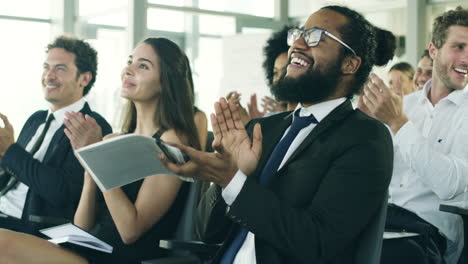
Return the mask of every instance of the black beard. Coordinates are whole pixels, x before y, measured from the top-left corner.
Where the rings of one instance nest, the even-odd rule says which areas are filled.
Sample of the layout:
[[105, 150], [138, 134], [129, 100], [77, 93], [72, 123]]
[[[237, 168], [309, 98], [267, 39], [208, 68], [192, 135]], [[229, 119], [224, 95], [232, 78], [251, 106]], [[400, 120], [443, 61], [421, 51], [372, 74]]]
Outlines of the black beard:
[[285, 76], [287, 71], [285, 71], [278, 82], [272, 86], [271, 91], [277, 100], [281, 101], [305, 103], [312, 104], [321, 102], [335, 93], [337, 89], [337, 85], [340, 79], [341, 79], [340, 68], [341, 63], [336, 63], [323, 73], [316, 71], [308, 71], [296, 78], [289, 77]]

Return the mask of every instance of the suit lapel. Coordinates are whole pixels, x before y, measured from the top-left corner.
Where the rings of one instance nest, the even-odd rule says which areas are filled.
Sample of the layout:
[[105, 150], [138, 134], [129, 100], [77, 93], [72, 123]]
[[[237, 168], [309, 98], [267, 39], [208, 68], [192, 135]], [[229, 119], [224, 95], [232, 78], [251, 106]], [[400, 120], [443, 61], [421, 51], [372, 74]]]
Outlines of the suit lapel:
[[18, 144], [24, 148], [28, 145], [34, 135], [36, 134], [38, 127], [46, 121], [47, 113], [47, 111], [44, 111], [37, 115], [37, 116], [31, 123], [27, 124], [25, 124], [25, 126], [22, 130], [17, 142]]
[[332, 126], [338, 122], [342, 120], [349, 114], [353, 111], [353, 109], [350, 101], [348, 99], [336, 108], [319, 123], [310, 133], [305, 139], [298, 147], [289, 158], [282, 167], [281, 170], [284, 168], [302, 152], [306, 148], [320, 135], [327, 130]]
[[[52, 138], [42, 162], [46, 162], [50, 157], [52, 157], [55, 152], [58, 149], [64, 146], [66, 146], [66, 144], [70, 144], [64, 132], [65, 126], [63, 123], [58, 130], [55, 133]], [[89, 114], [91, 111], [89, 106], [87, 102], [80, 111], [81, 113], [85, 114]]]
[[[281, 118], [279, 123], [277, 119], [271, 120], [268, 122], [262, 123], [263, 138], [264, 138], [263, 142], [261, 158], [257, 167], [262, 169], [257, 171], [259, 175], [269, 158], [274, 148], [280, 140], [284, 134], [284, 131], [291, 125], [293, 112], [289, 113], [291, 114], [286, 115], [282, 118]], [[264, 133], [269, 132], [271, 133]], [[269, 140], [264, 140], [267, 139]]]

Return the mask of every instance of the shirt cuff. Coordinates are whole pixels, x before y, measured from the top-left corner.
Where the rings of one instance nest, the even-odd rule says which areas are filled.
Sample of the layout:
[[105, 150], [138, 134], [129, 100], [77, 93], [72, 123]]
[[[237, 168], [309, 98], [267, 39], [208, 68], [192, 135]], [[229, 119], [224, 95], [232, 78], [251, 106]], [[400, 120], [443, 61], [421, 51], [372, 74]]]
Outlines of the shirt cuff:
[[225, 201], [227, 205], [231, 206], [233, 202], [234, 202], [241, 190], [247, 178], [247, 176], [240, 170], [238, 170], [238, 171], [231, 180], [228, 185], [224, 188], [222, 192], [222, 196]]

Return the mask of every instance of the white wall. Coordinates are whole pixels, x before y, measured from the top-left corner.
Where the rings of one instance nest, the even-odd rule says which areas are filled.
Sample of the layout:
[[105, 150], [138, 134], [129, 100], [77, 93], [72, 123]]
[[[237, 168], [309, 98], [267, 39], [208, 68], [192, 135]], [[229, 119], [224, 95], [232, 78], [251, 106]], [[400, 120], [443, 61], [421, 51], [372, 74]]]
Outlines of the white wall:
[[266, 83], [265, 75], [262, 68], [263, 56], [262, 50], [270, 34], [246, 34], [242, 35], [236, 35], [223, 38], [223, 74], [221, 80], [218, 96], [226, 96], [228, 92], [235, 90], [242, 94], [242, 103], [245, 107], [252, 93], [256, 93], [258, 99], [266, 95], [270, 95], [269, 89]]

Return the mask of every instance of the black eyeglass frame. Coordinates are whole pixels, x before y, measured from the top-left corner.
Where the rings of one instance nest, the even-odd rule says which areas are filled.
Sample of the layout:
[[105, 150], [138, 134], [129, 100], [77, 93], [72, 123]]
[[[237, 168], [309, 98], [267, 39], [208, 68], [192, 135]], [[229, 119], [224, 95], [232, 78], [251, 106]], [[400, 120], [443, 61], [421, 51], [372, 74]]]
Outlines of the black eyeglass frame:
[[[348, 49], [356, 56], [357, 56], [356, 52], [348, 45], [337, 37], [335, 36], [331, 33], [326, 30], [319, 28], [314, 28], [316, 27], [307, 29], [299, 28], [294, 28], [289, 30], [288, 32], [287, 41], [288, 46], [292, 46], [294, 42], [298, 39], [302, 37], [304, 37], [305, 42], [308, 47], [314, 47], [318, 46], [321, 40], [322, 36], [322, 34], [324, 34], [335, 40]], [[315, 33], [316, 35], [314, 36], [316, 40], [311, 45], [310, 36]]]

